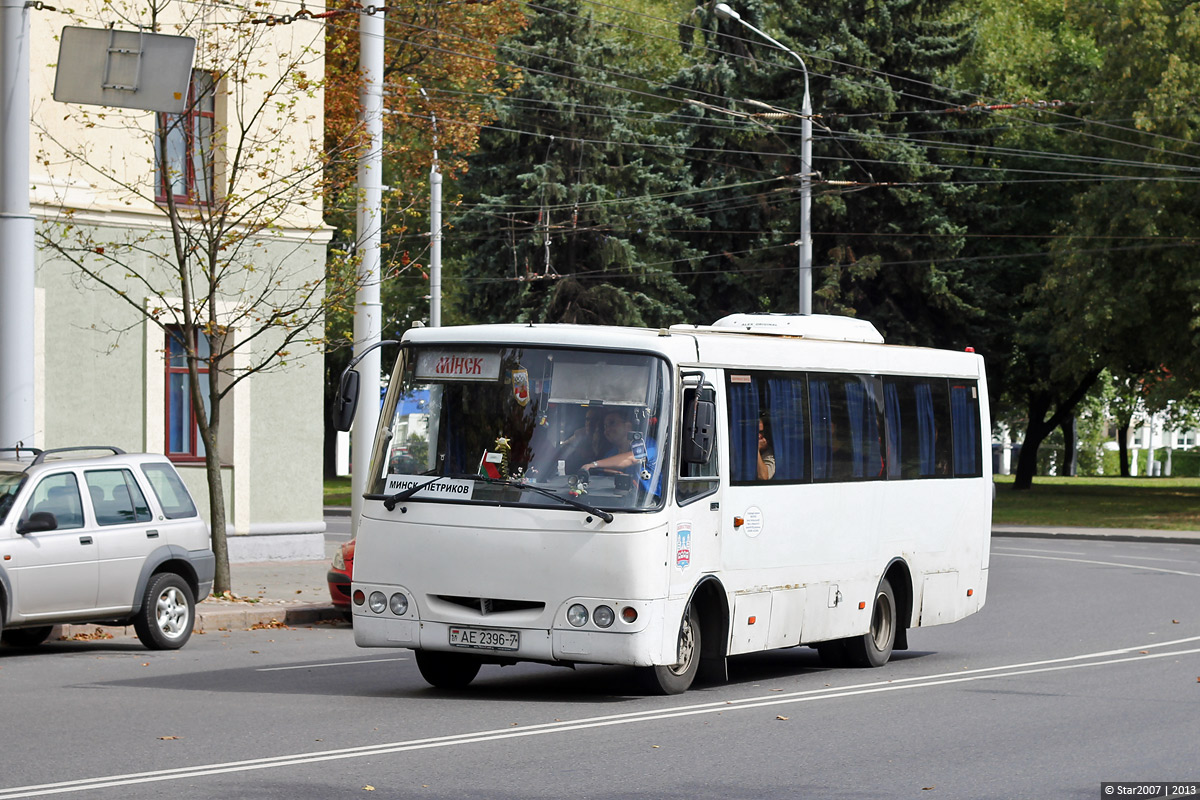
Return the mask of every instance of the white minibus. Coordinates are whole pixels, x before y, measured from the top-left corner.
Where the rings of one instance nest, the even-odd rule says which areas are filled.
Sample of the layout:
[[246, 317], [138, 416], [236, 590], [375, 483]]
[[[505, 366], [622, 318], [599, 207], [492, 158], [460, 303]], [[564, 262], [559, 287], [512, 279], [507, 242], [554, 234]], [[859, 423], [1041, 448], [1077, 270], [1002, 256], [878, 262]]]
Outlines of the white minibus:
[[[573, 325], [514, 324], [412, 329], [404, 335], [387, 391], [359, 520], [352, 590], [354, 637], [360, 646], [412, 648], [423, 678], [437, 687], [464, 687], [486, 666], [528, 661], [559, 665], [588, 663], [634, 666], [650, 692], [683, 693], [698, 675], [723, 680], [728, 656], [809, 644], [826, 664], [880, 666], [907, 643], [908, 629], [956, 621], [982, 608], [986, 596], [992, 495], [988, 406], [983, 359], [973, 353], [887, 345], [869, 322], [832, 316], [734, 315], [709, 326], [680, 325], [659, 330]], [[341, 391], [343, 427], [352, 414], [357, 376], [347, 371]]]

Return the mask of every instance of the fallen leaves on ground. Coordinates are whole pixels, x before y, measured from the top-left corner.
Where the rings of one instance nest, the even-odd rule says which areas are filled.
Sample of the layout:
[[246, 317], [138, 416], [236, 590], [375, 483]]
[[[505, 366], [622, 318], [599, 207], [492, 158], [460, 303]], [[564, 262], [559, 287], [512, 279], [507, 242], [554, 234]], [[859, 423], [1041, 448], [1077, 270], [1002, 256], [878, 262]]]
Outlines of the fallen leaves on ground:
[[70, 639], [72, 641], [82, 641], [105, 640], [114, 638], [112, 634], [108, 633], [101, 628], [97, 628], [90, 632], [82, 632], [74, 634]]
[[208, 599], [212, 600], [243, 603], [259, 603], [262, 598], [255, 598], [238, 595], [228, 590], [218, 594], [214, 593], [210, 595]]
[[286, 624], [276, 619], [272, 618], [269, 622], [258, 622], [251, 625], [248, 629], [251, 630], [278, 629], [285, 629], [289, 628]]

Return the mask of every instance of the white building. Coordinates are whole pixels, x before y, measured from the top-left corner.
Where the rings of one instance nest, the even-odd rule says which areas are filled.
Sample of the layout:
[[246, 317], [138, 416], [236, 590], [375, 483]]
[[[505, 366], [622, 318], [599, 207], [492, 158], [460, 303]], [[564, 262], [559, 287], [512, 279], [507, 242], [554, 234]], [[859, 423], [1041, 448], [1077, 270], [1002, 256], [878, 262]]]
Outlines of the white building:
[[[265, 361], [276, 365], [237, 382], [221, 406], [220, 447], [231, 560], [323, 557], [322, 480], [323, 376], [319, 322], [287, 347], [287, 356], [271, 359], [287, 333], [262, 325], [262, 312], [282, 305], [283, 293], [312, 293], [308, 306], [321, 302], [328, 232], [322, 221], [319, 158], [323, 143], [323, 92], [307, 80], [323, 76], [323, 26], [311, 21], [290, 25], [245, 25], [245, 11], [211, 4], [168, 4], [159, 19], [160, 31], [198, 38], [187, 110], [181, 115], [60, 103], [53, 100], [59, 35], [65, 25], [129, 27], [129, 14], [148, 14], [147, 8], [87, 0], [68, 14], [42, 10], [32, 13], [31, 88], [31, 204], [37, 223], [35, 354], [35, 446], [44, 448], [101, 444], [170, 455], [202, 508], [207, 510], [207, 482], [181, 345], [172, 322], [185, 306], [176, 241], [167, 211], [172, 199], [191, 241], [192, 309], [202, 314], [215, 307], [216, 324], [195, 346], [237, 346], [225, 374], [199, 378], [227, 383]], [[244, 216], [213, 248], [205, 245], [213, 222], [225, 209]], [[219, 292], [206, 295], [205, 264], [226, 271]], [[166, 162], [155, 158], [165, 140]]]

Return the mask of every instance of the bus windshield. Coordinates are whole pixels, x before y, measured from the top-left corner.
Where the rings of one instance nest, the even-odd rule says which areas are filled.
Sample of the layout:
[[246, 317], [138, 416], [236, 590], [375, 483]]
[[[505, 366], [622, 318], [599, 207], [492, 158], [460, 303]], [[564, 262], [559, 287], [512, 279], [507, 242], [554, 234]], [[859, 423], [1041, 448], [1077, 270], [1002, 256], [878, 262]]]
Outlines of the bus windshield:
[[438, 476], [445, 477], [411, 495], [418, 500], [557, 507], [553, 497], [572, 498], [601, 509], [646, 510], [660, 507], [663, 501], [670, 384], [665, 360], [650, 355], [607, 351], [495, 346], [424, 345], [407, 347], [400, 356], [385, 404], [374, 457], [369, 497], [386, 497]]

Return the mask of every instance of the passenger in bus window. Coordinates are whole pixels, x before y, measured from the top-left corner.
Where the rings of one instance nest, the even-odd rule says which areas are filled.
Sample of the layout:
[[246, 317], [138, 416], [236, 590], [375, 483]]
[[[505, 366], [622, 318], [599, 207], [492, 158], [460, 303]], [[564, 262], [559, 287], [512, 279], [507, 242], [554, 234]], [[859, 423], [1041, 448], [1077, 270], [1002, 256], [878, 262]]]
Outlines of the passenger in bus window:
[[768, 480], [774, 477], [776, 469], [775, 456], [765, 432], [764, 421], [760, 418], [758, 422], [758, 439], [756, 475], [759, 480]]

